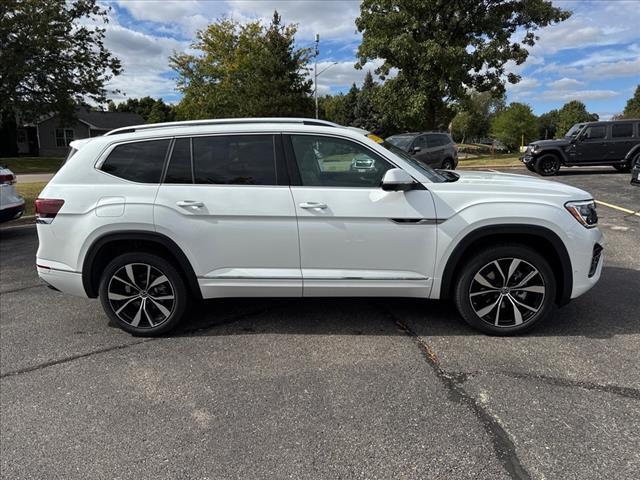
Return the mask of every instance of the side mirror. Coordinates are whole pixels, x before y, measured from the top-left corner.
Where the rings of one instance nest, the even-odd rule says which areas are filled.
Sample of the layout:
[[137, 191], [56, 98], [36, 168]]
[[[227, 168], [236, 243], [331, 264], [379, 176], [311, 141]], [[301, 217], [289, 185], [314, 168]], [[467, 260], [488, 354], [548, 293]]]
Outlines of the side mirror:
[[421, 151], [421, 147], [416, 146], [411, 148], [411, 153], [417, 153]]
[[412, 177], [408, 173], [401, 169], [397, 168], [392, 168], [385, 173], [382, 180], [381, 186], [384, 191], [407, 191], [411, 190], [415, 187], [416, 183]]

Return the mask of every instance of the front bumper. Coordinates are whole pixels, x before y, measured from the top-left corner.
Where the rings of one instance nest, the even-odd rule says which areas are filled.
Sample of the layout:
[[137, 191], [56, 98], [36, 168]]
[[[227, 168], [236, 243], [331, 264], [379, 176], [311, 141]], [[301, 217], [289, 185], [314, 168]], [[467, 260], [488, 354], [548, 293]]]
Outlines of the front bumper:
[[535, 161], [535, 157], [531, 154], [530, 153], [526, 153], [519, 158], [525, 165], [529, 165], [531, 164]]
[[599, 281], [604, 263], [604, 237], [597, 227], [588, 231], [588, 235], [584, 236], [579, 247], [574, 244], [576, 248], [573, 253], [572, 257], [573, 279], [573, 286], [571, 299], [576, 298], [585, 293], [593, 287]]

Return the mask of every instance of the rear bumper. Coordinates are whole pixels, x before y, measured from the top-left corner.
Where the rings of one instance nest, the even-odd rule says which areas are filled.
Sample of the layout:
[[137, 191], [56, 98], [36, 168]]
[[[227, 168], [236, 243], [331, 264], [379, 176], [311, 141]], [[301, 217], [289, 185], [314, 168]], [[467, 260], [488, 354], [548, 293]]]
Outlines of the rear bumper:
[[75, 272], [43, 266], [46, 262], [37, 261], [37, 270], [39, 278], [47, 284], [60, 292], [82, 297], [87, 297], [82, 280], [82, 276], [80, 272]]
[[0, 222], [4, 222], [21, 217], [24, 212], [25, 206], [24, 200], [20, 203], [4, 208], [0, 209]]

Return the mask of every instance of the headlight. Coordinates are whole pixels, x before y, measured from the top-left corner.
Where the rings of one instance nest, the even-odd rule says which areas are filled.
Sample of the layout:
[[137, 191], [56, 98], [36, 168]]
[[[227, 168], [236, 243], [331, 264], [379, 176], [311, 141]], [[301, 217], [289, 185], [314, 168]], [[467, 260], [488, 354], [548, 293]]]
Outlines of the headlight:
[[577, 221], [587, 228], [592, 228], [597, 226], [598, 218], [596, 208], [595, 200], [588, 200], [586, 201], [573, 201], [565, 203], [565, 207]]
[[538, 149], [539, 151], [539, 145], [531, 145], [530, 147], [531, 151], [535, 153]]

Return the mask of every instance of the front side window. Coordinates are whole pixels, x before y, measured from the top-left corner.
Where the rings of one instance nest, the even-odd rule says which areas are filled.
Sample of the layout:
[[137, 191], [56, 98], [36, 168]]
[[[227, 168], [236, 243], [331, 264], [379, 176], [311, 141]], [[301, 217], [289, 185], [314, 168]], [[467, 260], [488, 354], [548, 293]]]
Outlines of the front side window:
[[430, 144], [427, 139], [427, 136], [423, 135], [421, 135], [415, 139], [414, 146], [423, 149], [429, 148]]
[[600, 139], [605, 138], [606, 134], [606, 126], [590, 126], [585, 129], [583, 134], [583, 138], [591, 140], [596, 139]]
[[394, 166], [366, 148], [351, 141], [330, 137], [307, 135], [291, 135], [291, 141], [303, 186], [347, 187], [376, 188], [380, 186], [384, 173]]
[[584, 126], [584, 124], [575, 124], [569, 129], [565, 135], [566, 138], [572, 138], [577, 136], [580, 131]]
[[193, 166], [195, 183], [202, 184], [268, 185], [277, 185], [274, 135], [231, 135], [229, 136], [193, 137], [192, 142]]
[[612, 138], [628, 138], [633, 136], [633, 123], [623, 123], [619, 124], [612, 124]]
[[135, 142], [118, 145], [113, 149], [103, 164], [101, 170], [123, 179], [141, 183], [159, 183], [169, 142], [169, 138], [164, 140], [159, 140]]
[[55, 131], [56, 137], [56, 146], [61, 147], [65, 147], [69, 145], [74, 139], [74, 129], [57, 128]]

